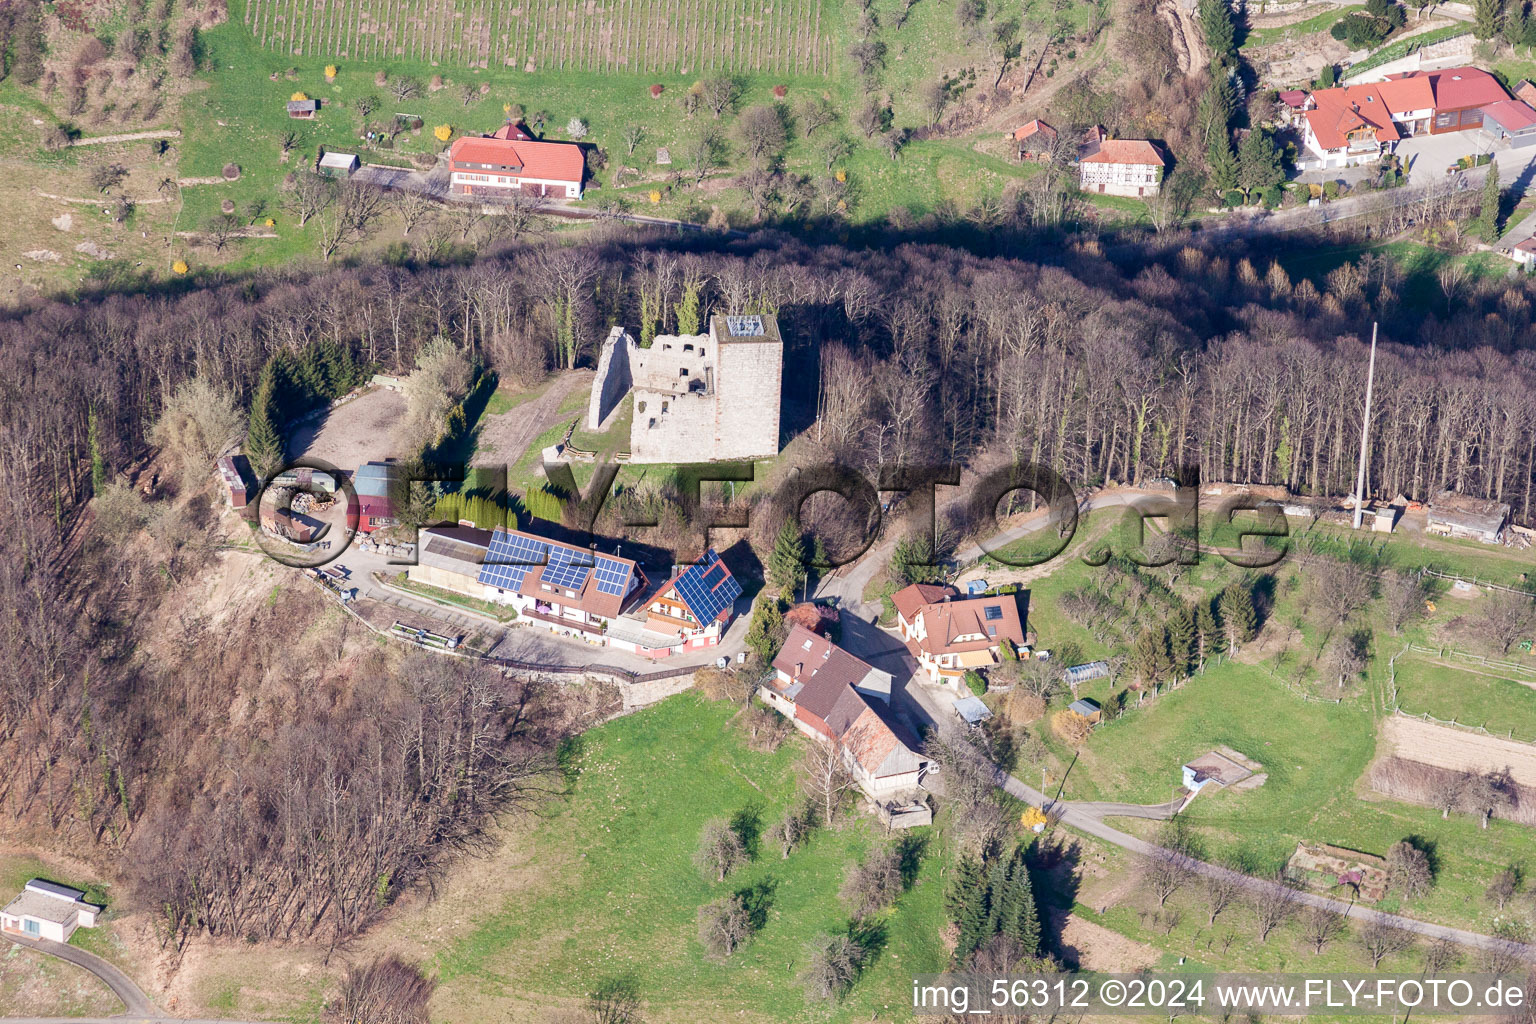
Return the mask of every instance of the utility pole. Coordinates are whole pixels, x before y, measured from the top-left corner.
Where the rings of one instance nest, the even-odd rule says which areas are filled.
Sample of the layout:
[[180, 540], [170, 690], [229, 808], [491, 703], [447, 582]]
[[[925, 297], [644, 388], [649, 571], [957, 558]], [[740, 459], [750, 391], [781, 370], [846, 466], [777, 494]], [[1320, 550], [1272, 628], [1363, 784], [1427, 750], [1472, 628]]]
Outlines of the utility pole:
[[1362, 430], [1361, 446], [1358, 465], [1353, 522], [1353, 527], [1356, 531], [1361, 528], [1363, 516], [1363, 506], [1370, 422], [1377, 343], [1377, 323], [1373, 321], [1373, 327]]

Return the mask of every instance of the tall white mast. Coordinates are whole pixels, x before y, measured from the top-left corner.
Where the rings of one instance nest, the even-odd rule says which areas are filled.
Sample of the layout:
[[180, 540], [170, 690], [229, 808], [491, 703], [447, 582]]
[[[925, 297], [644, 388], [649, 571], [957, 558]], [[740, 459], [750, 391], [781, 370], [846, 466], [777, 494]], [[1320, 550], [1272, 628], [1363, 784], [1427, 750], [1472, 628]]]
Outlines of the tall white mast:
[[1368, 445], [1377, 341], [1377, 324], [1373, 321], [1373, 327], [1362, 430], [1362, 434], [1355, 492], [1355, 504], [1353, 520], [1353, 528], [1359, 530], [1362, 524], [1364, 495]]

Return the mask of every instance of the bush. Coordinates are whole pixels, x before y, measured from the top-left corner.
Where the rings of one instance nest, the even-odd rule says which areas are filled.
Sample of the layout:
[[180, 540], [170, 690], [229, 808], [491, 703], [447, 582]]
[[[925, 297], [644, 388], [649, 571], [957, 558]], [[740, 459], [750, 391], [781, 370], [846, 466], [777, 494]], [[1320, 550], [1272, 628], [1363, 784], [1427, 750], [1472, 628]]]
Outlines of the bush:
[[1281, 205], [1285, 198], [1286, 190], [1282, 184], [1277, 183], [1271, 185], [1264, 190], [1262, 197], [1263, 204], [1266, 208], [1273, 209]]
[[985, 694], [987, 690], [987, 684], [985, 679], [981, 674], [974, 670], [967, 670], [963, 677], [966, 684], [974, 695], [979, 697]]
[[1246, 201], [1245, 197], [1241, 191], [1236, 189], [1232, 189], [1224, 193], [1223, 200], [1224, 205], [1229, 208], [1234, 208], [1242, 206]]

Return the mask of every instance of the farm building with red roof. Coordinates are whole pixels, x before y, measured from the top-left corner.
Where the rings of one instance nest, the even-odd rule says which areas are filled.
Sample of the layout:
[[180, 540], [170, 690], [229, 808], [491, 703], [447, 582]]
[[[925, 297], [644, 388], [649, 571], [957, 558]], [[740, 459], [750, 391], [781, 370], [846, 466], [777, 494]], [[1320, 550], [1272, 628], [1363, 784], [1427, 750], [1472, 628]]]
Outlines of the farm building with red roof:
[[1159, 191], [1165, 163], [1156, 146], [1148, 140], [1106, 139], [1086, 145], [1079, 158], [1080, 187], [1087, 192], [1136, 197], [1155, 195]]
[[452, 192], [496, 197], [514, 191], [555, 198], [581, 198], [585, 163], [581, 147], [574, 143], [535, 141], [518, 125], [508, 125], [491, 137], [462, 137], [454, 141], [449, 153]]

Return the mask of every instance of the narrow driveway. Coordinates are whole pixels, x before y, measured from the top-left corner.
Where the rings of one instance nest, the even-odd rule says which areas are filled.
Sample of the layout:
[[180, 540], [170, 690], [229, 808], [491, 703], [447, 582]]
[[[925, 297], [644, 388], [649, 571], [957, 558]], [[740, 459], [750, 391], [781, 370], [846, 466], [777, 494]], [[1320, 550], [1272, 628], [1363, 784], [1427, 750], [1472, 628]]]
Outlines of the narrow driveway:
[[104, 959], [81, 948], [42, 939], [32, 939], [6, 934], [7, 938], [17, 945], [53, 956], [81, 967], [95, 975], [108, 986], [124, 1004], [126, 1016], [159, 1018], [161, 1012], [126, 974]]

